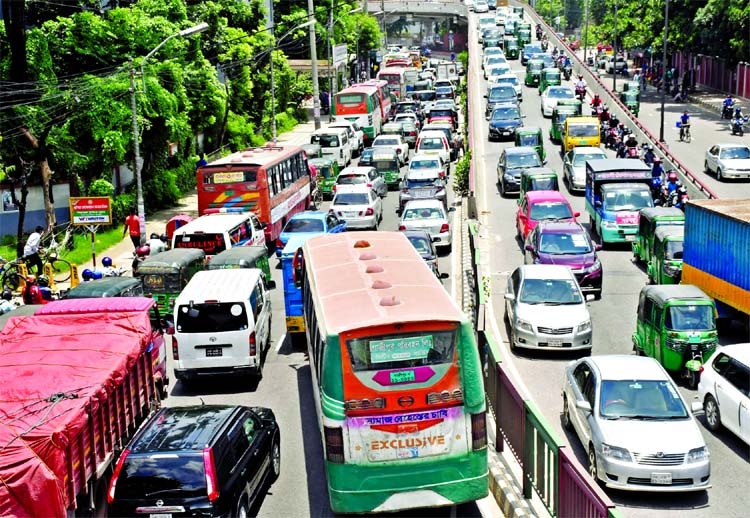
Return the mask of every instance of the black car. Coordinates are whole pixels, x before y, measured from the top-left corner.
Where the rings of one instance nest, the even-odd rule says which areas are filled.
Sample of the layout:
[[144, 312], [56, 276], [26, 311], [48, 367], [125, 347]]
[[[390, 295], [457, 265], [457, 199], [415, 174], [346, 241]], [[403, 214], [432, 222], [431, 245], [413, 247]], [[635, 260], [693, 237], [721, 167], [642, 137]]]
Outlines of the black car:
[[438, 256], [429, 233], [422, 230], [407, 230], [403, 232], [420, 255], [439, 279], [441, 277], [438, 265]]
[[518, 97], [515, 88], [509, 84], [496, 84], [489, 87], [486, 97], [485, 119], [489, 119], [495, 107], [505, 104], [518, 104]]
[[[522, 115], [516, 101], [512, 103], [500, 104], [495, 106], [489, 119], [488, 141], [498, 140], [504, 137], [512, 139], [517, 128], [523, 126]], [[514, 88], [508, 87], [512, 90]]]
[[510, 192], [516, 192], [520, 191], [520, 180], [522, 171], [529, 168], [536, 167], [542, 167], [542, 162], [535, 148], [528, 146], [516, 146], [503, 149], [498, 161], [497, 168], [497, 179], [501, 192], [503, 196]]
[[167, 516], [247, 516], [258, 496], [263, 494], [267, 484], [273, 483], [280, 474], [280, 432], [273, 413], [270, 409], [259, 407], [204, 405], [184, 407], [162, 408], [137, 433], [118, 459], [107, 494], [109, 516], [145, 516], [149, 514]]

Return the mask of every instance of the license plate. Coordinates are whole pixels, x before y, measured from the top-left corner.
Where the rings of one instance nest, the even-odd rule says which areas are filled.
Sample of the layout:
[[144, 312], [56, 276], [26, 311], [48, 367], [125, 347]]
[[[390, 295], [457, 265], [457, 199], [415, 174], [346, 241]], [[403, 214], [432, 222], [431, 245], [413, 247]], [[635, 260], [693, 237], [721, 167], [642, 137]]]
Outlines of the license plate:
[[152, 518], [171, 518], [172, 516], [172, 514], [166, 513], [161, 513], [157, 514], [150, 514], [149, 517]]
[[559, 339], [551, 339], [547, 341], [549, 347], [562, 347], [563, 345], [563, 341]]
[[625, 239], [627, 242], [631, 242], [635, 241], [635, 235], [627, 235], [626, 234]]
[[512, 133], [509, 131], [502, 131], [501, 134], [504, 136], [509, 135]]
[[208, 347], [210, 348], [206, 348], [206, 354], [205, 352], [206, 357], [219, 357], [223, 356], [223, 351], [221, 347]]
[[415, 194], [415, 198], [429, 198], [431, 197], [431, 193], [427, 192], [423, 192], [417, 191]]
[[358, 213], [354, 212], [344, 212], [343, 215], [344, 218], [349, 218], [356, 217]]
[[671, 473], [651, 473], [651, 483], [657, 485], [672, 485], [672, 477]]

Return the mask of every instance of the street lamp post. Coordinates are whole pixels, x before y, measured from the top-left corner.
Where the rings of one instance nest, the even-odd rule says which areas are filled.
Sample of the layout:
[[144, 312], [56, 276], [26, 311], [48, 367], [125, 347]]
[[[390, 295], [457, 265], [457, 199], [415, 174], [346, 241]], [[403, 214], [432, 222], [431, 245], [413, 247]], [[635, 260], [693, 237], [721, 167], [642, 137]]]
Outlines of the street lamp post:
[[588, 40], [589, 18], [589, 0], [586, 0], [585, 9], [585, 16], [584, 39], [584, 63], [588, 64], [587, 56], [588, 50]]
[[317, 131], [321, 126], [319, 89], [318, 64], [314, 11], [314, 5], [313, 0], [307, 0], [309, 21], [312, 22], [310, 26], [309, 36], [311, 60], [311, 77], [313, 85], [313, 111], [314, 127]]
[[[137, 209], [139, 220], [141, 245], [145, 241], [146, 237], [145, 208], [143, 193], [140, 150], [139, 145], [139, 131], [138, 127], [135, 82], [135, 75], [132, 58], [130, 59], [130, 81], [131, 105], [134, 145], [134, 169], [136, 178], [137, 194]], [[145, 56], [141, 62], [141, 72], [143, 83], [143, 89], [145, 94], [145, 79], [144, 68], [146, 61], [165, 45], [169, 41], [177, 37], [186, 37], [206, 30], [209, 25], [205, 22], [201, 23], [183, 30], [171, 35], [165, 39]]]
[[[329, 86], [329, 106], [332, 105], [333, 97], [338, 88], [337, 81], [333, 80], [331, 68], [332, 54], [334, 45], [333, 40], [334, 24], [341, 19], [341, 17], [334, 19], [333, 14], [334, 5], [332, 0], [331, 3], [331, 7], [329, 11], [329, 23], [328, 30], [329, 34], [328, 41], [328, 57], [327, 70]], [[362, 7], [358, 7], [345, 13], [347, 15], [362, 11]], [[333, 119], [329, 108], [329, 122]], [[334, 69], [334, 73], [337, 77], [337, 69]]]
[[[275, 81], [273, 53], [274, 49], [288, 36], [293, 32], [301, 28], [313, 25], [316, 20], [310, 20], [294, 27], [285, 33], [276, 41], [274, 41], [274, 47], [271, 48], [270, 55], [271, 75], [270, 73], [271, 93], [271, 107], [272, 115], [271, 119], [272, 131], [272, 143], [275, 145], [277, 141], [277, 125], [275, 115], [276, 115], [275, 108]], [[271, 34], [273, 39], [275, 24], [271, 26]]]
[[660, 124], [660, 142], [665, 142], [664, 133], [664, 122], [665, 102], [667, 86], [665, 81], [666, 75], [667, 45], [669, 22], [669, 0], [665, 0], [665, 11], [664, 18], [665, 20], [663, 42], [662, 71], [662, 86]]
[[614, 21], [614, 45], [613, 52], [614, 50], [613, 73], [613, 85], [612, 89], [616, 96], [616, 88], [617, 66], [617, 59], [618, 55], [617, 44], [617, 26], [618, 6], [618, 2], [619, 1], [615, 0]]

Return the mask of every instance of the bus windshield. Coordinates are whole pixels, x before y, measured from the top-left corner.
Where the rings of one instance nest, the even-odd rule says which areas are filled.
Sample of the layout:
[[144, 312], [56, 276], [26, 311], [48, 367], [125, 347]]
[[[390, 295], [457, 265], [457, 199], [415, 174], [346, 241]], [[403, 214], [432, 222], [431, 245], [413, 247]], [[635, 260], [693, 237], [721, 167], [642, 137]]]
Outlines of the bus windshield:
[[456, 344], [456, 331], [422, 331], [405, 334], [395, 334], [374, 336], [352, 339], [346, 342], [352, 367], [355, 372], [361, 371], [394, 369], [448, 363], [452, 363]]

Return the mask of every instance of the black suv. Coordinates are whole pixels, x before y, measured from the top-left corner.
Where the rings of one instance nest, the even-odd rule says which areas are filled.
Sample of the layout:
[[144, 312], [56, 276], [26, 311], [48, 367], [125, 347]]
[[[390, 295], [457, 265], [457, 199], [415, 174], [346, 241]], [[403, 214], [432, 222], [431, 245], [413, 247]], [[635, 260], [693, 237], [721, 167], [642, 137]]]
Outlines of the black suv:
[[280, 475], [280, 432], [273, 413], [270, 409], [258, 407], [205, 405], [185, 407], [162, 408], [137, 433], [118, 459], [107, 494], [109, 516], [132, 516], [150, 514], [181, 516], [248, 516], [255, 499]]

